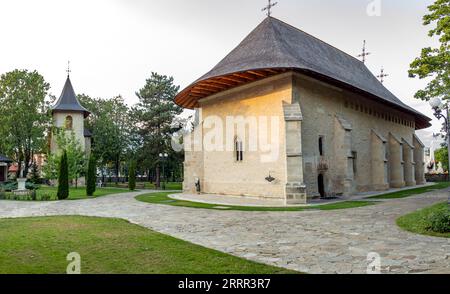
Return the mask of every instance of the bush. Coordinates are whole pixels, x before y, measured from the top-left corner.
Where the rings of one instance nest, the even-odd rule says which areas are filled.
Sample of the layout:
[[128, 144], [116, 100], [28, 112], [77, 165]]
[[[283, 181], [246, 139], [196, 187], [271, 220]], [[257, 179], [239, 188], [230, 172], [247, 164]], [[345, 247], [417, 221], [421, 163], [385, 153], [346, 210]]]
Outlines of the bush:
[[130, 191], [134, 191], [136, 187], [136, 163], [133, 159], [130, 164], [129, 175], [129, 189]]
[[2, 189], [6, 191], [6, 192], [10, 192], [14, 190], [17, 190], [18, 186], [18, 183], [14, 181], [9, 181], [2, 184], [0, 184], [0, 189]]
[[25, 186], [27, 190], [29, 190], [34, 191], [39, 189], [41, 187], [37, 184], [32, 182], [26, 182]]
[[42, 179], [40, 177], [40, 172], [38, 167], [36, 163], [34, 162], [31, 167], [30, 178], [30, 182], [37, 185], [38, 184], [42, 184]]
[[439, 233], [449, 233], [450, 231], [450, 211], [441, 210], [430, 215], [428, 220], [429, 224], [427, 228], [428, 230]]
[[69, 196], [69, 183], [68, 164], [67, 153], [65, 150], [62, 156], [60, 164], [58, 180], [58, 187], [57, 196], [59, 200], [63, 200], [68, 198]]
[[94, 195], [96, 188], [96, 161], [93, 155], [91, 155], [89, 159], [87, 174], [87, 179], [86, 190], [87, 196], [91, 197], [92, 196]]
[[41, 193], [40, 200], [41, 201], [49, 201], [53, 198], [52, 195], [51, 195], [47, 193], [43, 193], [42, 195]]
[[32, 201], [36, 201], [37, 199], [37, 194], [36, 190], [32, 190], [31, 193], [31, 199]]

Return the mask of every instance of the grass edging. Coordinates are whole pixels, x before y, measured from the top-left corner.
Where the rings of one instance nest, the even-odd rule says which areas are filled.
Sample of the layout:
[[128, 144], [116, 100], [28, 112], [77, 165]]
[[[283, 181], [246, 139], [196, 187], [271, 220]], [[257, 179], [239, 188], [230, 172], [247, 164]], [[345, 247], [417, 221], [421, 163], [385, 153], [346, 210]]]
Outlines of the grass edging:
[[[80, 187], [76, 188], [71, 186], [69, 189], [69, 198], [62, 201], [71, 201], [89, 199], [131, 192], [127, 189], [115, 188], [110, 187], [104, 188], [97, 188], [97, 189], [93, 196], [89, 197], [86, 194], [86, 187]], [[59, 201], [56, 196], [57, 192], [57, 187], [46, 186], [42, 186], [36, 190], [36, 200], [31, 200], [29, 195], [20, 196], [14, 197], [12, 192], [4, 192], [6, 197], [0, 200], [9, 201], [39, 202]]]
[[430, 192], [438, 190], [446, 189], [446, 188], [450, 187], [450, 183], [446, 182], [441, 182], [443, 183], [438, 183], [434, 185], [417, 188], [413, 189], [394, 192], [370, 197], [366, 198], [367, 199], [377, 199], [381, 200], [386, 199], [398, 199], [410, 197]]
[[337, 210], [362, 207], [376, 204], [376, 202], [370, 201], [348, 201], [328, 204], [304, 207], [260, 207], [238, 206], [225, 205], [211, 204], [173, 199], [167, 196], [175, 192], [160, 192], [158, 193], [151, 193], [138, 196], [134, 198], [139, 201], [153, 204], [168, 205], [182, 207], [228, 211], [269, 211], [292, 212], [301, 211], [324, 210]]

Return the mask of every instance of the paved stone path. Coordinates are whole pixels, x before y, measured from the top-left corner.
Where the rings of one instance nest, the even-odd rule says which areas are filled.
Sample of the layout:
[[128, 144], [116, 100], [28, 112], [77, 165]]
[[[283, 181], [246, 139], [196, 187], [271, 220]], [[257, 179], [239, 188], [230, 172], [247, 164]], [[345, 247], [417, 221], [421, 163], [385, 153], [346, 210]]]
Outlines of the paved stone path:
[[148, 204], [136, 201], [133, 197], [146, 192], [139, 192], [115, 195], [88, 200], [55, 202], [22, 202], [0, 201], [0, 218], [64, 215], [77, 215], [122, 218], [151, 229], [207, 247], [256, 261], [309, 273], [365, 273], [368, 265], [367, 256], [370, 251], [380, 253], [383, 273], [450, 273], [450, 239], [421, 236], [402, 231], [395, 224], [395, 220], [402, 215], [447, 199], [447, 192], [441, 191], [398, 200], [390, 200], [378, 205], [353, 209], [332, 211], [284, 212], [253, 212], [208, 210]]

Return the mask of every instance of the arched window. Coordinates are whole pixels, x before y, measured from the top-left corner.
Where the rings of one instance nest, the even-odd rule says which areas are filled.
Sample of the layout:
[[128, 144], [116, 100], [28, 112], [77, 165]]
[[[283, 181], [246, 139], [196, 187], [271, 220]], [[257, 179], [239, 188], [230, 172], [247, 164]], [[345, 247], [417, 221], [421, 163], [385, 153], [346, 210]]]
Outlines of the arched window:
[[73, 127], [73, 118], [71, 116], [67, 116], [65, 120], [65, 127], [67, 130], [71, 130]]
[[241, 140], [237, 138], [235, 140], [235, 145], [236, 161], [238, 162], [242, 162], [243, 160], [243, 144]]

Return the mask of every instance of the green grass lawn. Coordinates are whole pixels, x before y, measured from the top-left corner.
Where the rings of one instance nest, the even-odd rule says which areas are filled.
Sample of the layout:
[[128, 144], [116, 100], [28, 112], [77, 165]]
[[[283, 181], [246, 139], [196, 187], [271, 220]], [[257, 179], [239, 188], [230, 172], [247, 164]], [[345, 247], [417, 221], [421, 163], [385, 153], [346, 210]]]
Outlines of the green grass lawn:
[[430, 215], [440, 210], [448, 210], [448, 203], [442, 203], [412, 213], [402, 217], [397, 220], [397, 225], [403, 229], [410, 232], [420, 234], [438, 237], [443, 237], [450, 238], [450, 233], [438, 233], [427, 230], [428, 225], [428, 219]]
[[[107, 187], [109, 188], [96, 188], [96, 192], [95, 192], [93, 197], [90, 198], [93, 198], [100, 197], [108, 195], [123, 193], [130, 192], [128, 189], [112, 188]], [[69, 191], [69, 200], [73, 200], [86, 199], [88, 198], [86, 194], [86, 189], [85, 187], [81, 187], [75, 188], [76, 187], [71, 187]], [[38, 191], [38, 196], [39, 198], [39, 194], [42, 194], [46, 193], [51, 195], [56, 199], [57, 192], [57, 188], [53, 187], [43, 186]]]
[[445, 189], [449, 187], [450, 187], [450, 183], [446, 182], [442, 182], [444, 183], [438, 183], [434, 185], [425, 187], [422, 187], [414, 189], [401, 191], [370, 197], [367, 199], [396, 199], [409, 197], [437, 190]]
[[[182, 189], [182, 183], [176, 182], [170, 182], [166, 183], [166, 190], [177, 190], [181, 191]], [[145, 183], [145, 189], [156, 189], [156, 187], [154, 183]]]
[[[129, 189], [111, 188], [97, 188], [95, 193], [93, 197], [87, 197], [86, 192], [86, 187], [80, 187], [76, 188], [72, 186], [69, 191], [69, 196], [68, 200], [77, 200], [91, 198], [95, 198], [104, 196], [109, 195], [129, 192]], [[57, 200], [57, 187], [41, 186], [37, 191], [37, 201], [53, 201]], [[12, 193], [8, 193], [9, 199], [12, 199]], [[27, 200], [24, 196], [17, 200]]]
[[[161, 193], [156, 193], [141, 195], [136, 197], [137, 200], [144, 202], [156, 204], [160, 204], [185, 207], [196, 208], [220, 210], [249, 211], [295, 211], [318, 210], [335, 210], [353, 208], [366, 206], [376, 204], [374, 201], [349, 201], [330, 204], [306, 207], [255, 207], [237, 206], [219, 205], [177, 200], [169, 198], [168, 195], [173, 194], [173, 192], [159, 192]], [[225, 207], [228, 209], [223, 209]]]
[[[178, 182], [168, 182], [164, 185], [166, 185], [166, 189], [164, 190], [181, 191], [182, 189], [182, 183]], [[145, 182], [138, 182], [137, 185], [138, 188], [142, 187], [145, 189], [157, 190], [156, 189], [155, 183]], [[116, 183], [111, 182], [107, 182], [109, 183], [106, 183], [107, 187], [116, 187]], [[120, 186], [128, 186], [128, 184], [126, 183], [119, 183]], [[162, 186], [162, 181], [161, 184]]]
[[270, 274], [297, 273], [292, 271], [253, 262], [199, 246], [131, 224], [123, 220], [86, 217], [42, 217], [38, 218], [6, 219], [0, 220], [0, 274], [65, 274], [68, 263], [66, 256], [73, 251], [81, 255], [81, 274]]

